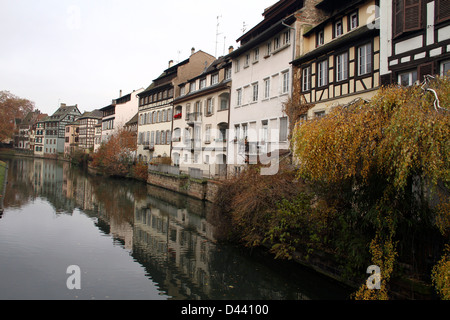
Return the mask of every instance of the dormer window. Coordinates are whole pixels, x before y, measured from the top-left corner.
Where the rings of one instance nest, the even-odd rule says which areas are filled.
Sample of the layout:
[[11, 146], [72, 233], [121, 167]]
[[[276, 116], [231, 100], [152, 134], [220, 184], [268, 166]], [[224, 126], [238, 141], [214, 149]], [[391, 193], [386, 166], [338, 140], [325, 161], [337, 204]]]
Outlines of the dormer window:
[[192, 92], [196, 91], [196, 84], [197, 83], [193, 82], [191, 83], [190, 84], [190, 92]]
[[358, 27], [359, 24], [358, 19], [358, 12], [353, 12], [355, 13], [350, 14], [349, 19], [349, 23], [348, 28], [349, 26], [349, 31], [354, 29]]
[[206, 87], [206, 78], [202, 78], [200, 81], [200, 85], [199, 89], [202, 89]]
[[324, 44], [324, 32], [325, 31], [321, 30], [317, 32], [316, 37], [316, 47], [318, 47]]
[[342, 19], [337, 21], [336, 21], [334, 25], [334, 37], [338, 37], [342, 35], [343, 33], [343, 26]]
[[212, 75], [211, 78], [211, 85], [214, 85], [218, 83], [219, 81], [219, 75], [220, 74], [216, 73]]

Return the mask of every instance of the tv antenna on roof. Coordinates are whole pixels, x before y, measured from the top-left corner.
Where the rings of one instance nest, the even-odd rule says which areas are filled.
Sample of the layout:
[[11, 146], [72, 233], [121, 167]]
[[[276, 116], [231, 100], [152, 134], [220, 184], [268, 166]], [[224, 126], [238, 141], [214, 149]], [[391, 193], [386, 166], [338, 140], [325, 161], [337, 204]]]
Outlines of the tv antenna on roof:
[[242, 33], [246, 33], [245, 32], [247, 28], [247, 26], [244, 20], [243, 25]]
[[219, 24], [220, 26], [219, 18], [223, 17], [222, 16], [222, 15], [218, 16], [217, 17], [216, 34], [216, 42], [215, 53], [215, 57], [217, 57], [217, 52], [218, 42], [218, 38], [221, 33], [219, 33]]

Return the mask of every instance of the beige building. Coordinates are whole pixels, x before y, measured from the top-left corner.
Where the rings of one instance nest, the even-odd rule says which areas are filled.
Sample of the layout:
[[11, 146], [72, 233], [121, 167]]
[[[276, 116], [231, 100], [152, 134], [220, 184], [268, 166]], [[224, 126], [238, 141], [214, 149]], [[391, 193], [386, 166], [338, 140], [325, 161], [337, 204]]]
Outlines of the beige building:
[[180, 84], [201, 74], [216, 58], [202, 51], [197, 51], [193, 48], [189, 58], [175, 65], [170, 61], [167, 69], [156, 79], [152, 83], [149, 87], [139, 94], [138, 136], [138, 147], [137, 151], [138, 159], [147, 162], [171, 162], [172, 134], [172, 128], [174, 112], [173, 100], [180, 95]]
[[64, 152], [64, 157], [66, 158], [70, 158], [73, 153], [78, 149], [79, 141], [79, 120], [74, 122], [66, 125], [65, 128]]
[[227, 56], [216, 60], [201, 74], [179, 85], [180, 89], [180, 96], [173, 100], [174, 108], [172, 139], [172, 159], [175, 166], [179, 166], [181, 170], [186, 172], [191, 168], [201, 169], [203, 176], [218, 177], [226, 175], [228, 130], [231, 80], [231, 59]]
[[321, 21], [305, 26], [301, 41], [300, 54], [292, 63], [294, 67], [294, 91], [293, 98], [297, 101], [302, 100], [313, 105], [309, 111], [301, 116], [302, 119], [311, 119], [325, 115], [335, 106], [348, 104], [356, 99], [371, 99], [380, 86], [380, 33], [378, 25], [378, 13], [375, 0], [354, 2], [323, 0], [310, 9], [318, 13], [314, 16], [323, 17]]

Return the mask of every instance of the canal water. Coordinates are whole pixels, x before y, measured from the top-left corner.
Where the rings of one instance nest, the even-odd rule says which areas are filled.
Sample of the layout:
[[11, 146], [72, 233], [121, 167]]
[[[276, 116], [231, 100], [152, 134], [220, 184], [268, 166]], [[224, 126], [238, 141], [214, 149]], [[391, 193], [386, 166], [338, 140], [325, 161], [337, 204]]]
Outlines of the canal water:
[[215, 227], [208, 204], [185, 196], [135, 181], [100, 177], [86, 173], [68, 163], [39, 159], [0, 156], [9, 165], [8, 182], [4, 199], [4, 212], [0, 219], [0, 299], [63, 299], [184, 300], [347, 300], [350, 292], [339, 284], [295, 264], [274, 260], [269, 256], [216, 242], [214, 236]]

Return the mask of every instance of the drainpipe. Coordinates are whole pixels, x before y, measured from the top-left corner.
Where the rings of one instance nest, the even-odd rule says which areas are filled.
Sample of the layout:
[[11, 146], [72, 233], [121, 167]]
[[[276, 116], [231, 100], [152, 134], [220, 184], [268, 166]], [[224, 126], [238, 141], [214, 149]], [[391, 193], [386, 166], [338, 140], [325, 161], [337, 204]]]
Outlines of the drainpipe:
[[[295, 27], [292, 27], [286, 24], [284, 19], [282, 22], [282, 25], [294, 31], [293, 43], [292, 58], [290, 65], [291, 65], [291, 81], [290, 85], [291, 89], [290, 94], [292, 98], [293, 96], [293, 92], [294, 88], [293, 84], [294, 80], [294, 68], [292, 64], [292, 63], [295, 59], [296, 41], [297, 32]], [[288, 128], [290, 127], [289, 122], [290, 119], [288, 117]], [[290, 149], [290, 146], [287, 147]], [[288, 134], [290, 134], [289, 131]]]
[[[294, 31], [293, 42], [292, 58], [291, 62], [295, 60], [296, 40], [296, 35], [297, 37], [296, 28], [294, 27], [292, 27], [286, 24], [284, 19], [282, 22], [282, 25]], [[291, 85], [290, 83], [291, 89], [291, 95], [293, 92], [293, 78], [294, 80], [293, 71], [293, 67], [290, 68], [292, 69], [291, 76]]]

